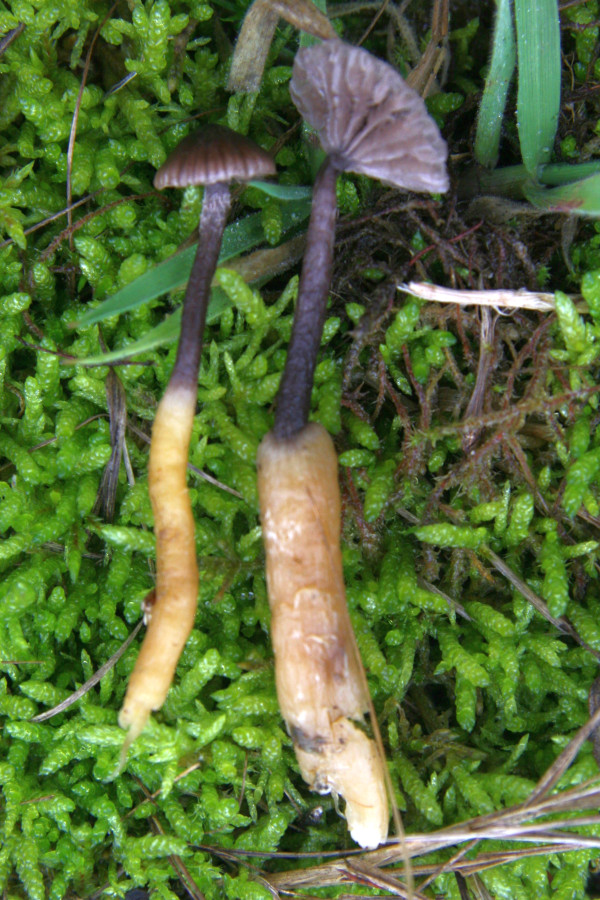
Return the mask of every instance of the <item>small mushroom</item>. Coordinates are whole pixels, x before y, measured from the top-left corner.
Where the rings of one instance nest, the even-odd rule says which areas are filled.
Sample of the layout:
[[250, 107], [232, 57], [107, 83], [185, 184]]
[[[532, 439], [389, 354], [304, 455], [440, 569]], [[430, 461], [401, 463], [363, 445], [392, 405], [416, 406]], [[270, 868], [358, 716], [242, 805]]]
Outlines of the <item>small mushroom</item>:
[[186, 483], [186, 474], [190, 440], [196, 403], [202, 337], [212, 282], [218, 259], [224, 229], [230, 207], [229, 184], [276, 174], [272, 157], [246, 137], [218, 125], [211, 125], [188, 136], [179, 144], [156, 174], [154, 183], [157, 188], [204, 185], [199, 244], [184, 298], [180, 339], [172, 375], [157, 410], [152, 432], [149, 467], [149, 491], [155, 519], [157, 571], [156, 600], [119, 717], [119, 724], [128, 731], [121, 762], [129, 745], [143, 729], [151, 712], [161, 706], [169, 689], [180, 654], [192, 629], [197, 605], [198, 579], [192, 510]]
[[447, 190], [446, 146], [422, 101], [393, 68], [364, 51], [335, 40], [301, 50], [296, 56], [290, 88], [292, 99], [307, 122], [315, 128], [328, 155], [317, 176], [291, 340], [277, 402], [274, 427], [261, 443], [258, 453], [258, 483], [272, 621], [276, 682], [280, 706], [294, 744], [302, 775], [314, 790], [342, 795], [346, 801], [345, 813], [352, 837], [364, 847], [375, 847], [386, 839], [389, 819], [383, 751], [359, 727], [371, 706], [367, 684], [346, 604], [340, 545], [340, 499], [335, 448], [325, 428], [308, 420], [313, 377], [321, 336], [332, 266], [336, 210], [336, 178], [341, 170], [361, 173], [410, 190], [441, 191]]
[[184, 300], [179, 348], [171, 380], [192, 381], [195, 392], [201, 349], [201, 340], [210, 293], [210, 287], [217, 263], [224, 230], [230, 207], [230, 184], [275, 175], [276, 169], [272, 157], [250, 139], [224, 126], [209, 125], [182, 140], [155, 175], [154, 186], [160, 190], [169, 187], [183, 188], [195, 185], [204, 185], [203, 205], [199, 227], [199, 243]]
[[327, 156], [316, 179], [294, 324], [286, 366], [278, 395], [275, 431], [279, 436], [289, 436], [307, 423], [314, 372], [322, 331], [332, 267], [336, 212], [336, 182], [338, 173], [345, 171], [363, 174], [395, 187], [414, 191], [443, 192], [449, 187], [446, 166], [447, 147], [422, 99], [406, 83], [395, 69], [364, 50], [337, 40], [329, 40], [318, 45], [302, 49], [296, 55], [290, 87], [290, 94], [301, 115], [316, 131]]

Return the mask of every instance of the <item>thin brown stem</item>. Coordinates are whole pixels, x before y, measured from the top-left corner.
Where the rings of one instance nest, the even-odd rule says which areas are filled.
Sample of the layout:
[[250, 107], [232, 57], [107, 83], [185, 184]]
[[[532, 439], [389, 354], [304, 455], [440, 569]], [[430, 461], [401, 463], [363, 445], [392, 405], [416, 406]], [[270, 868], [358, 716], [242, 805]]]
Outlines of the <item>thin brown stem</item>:
[[320, 168], [314, 187], [312, 209], [309, 225], [298, 298], [289, 350], [277, 400], [274, 431], [278, 438], [290, 437], [298, 432], [307, 424], [314, 373], [322, 332], [332, 268], [336, 212], [336, 189], [337, 169], [328, 157]]
[[230, 196], [229, 187], [223, 182], [206, 186], [204, 195], [200, 226], [200, 240], [184, 298], [180, 337], [176, 359], [171, 378], [171, 384], [196, 384], [200, 361], [202, 338], [210, 295], [211, 284], [217, 264], [224, 230], [230, 207]]

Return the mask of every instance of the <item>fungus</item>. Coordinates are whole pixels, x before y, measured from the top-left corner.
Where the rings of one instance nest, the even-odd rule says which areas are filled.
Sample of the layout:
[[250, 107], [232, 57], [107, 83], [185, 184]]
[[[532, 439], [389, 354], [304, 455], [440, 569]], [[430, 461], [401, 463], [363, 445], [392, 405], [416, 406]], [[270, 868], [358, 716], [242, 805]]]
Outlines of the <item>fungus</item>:
[[313, 377], [322, 330], [332, 267], [336, 212], [336, 180], [339, 172], [348, 171], [378, 179], [388, 185], [413, 191], [442, 192], [447, 191], [446, 145], [420, 96], [409, 87], [396, 70], [366, 51], [336, 40], [299, 50], [295, 58], [290, 86], [291, 97], [305, 121], [314, 128], [327, 155], [316, 178], [296, 312], [287, 362], [278, 396], [275, 429], [280, 436], [290, 436], [307, 421]]
[[346, 801], [346, 816], [352, 837], [364, 847], [375, 847], [387, 836], [388, 814], [383, 764], [372, 741], [351, 720], [361, 722], [369, 707], [369, 694], [346, 603], [340, 545], [341, 504], [337, 473], [337, 458], [331, 437], [321, 425], [311, 422], [290, 439], [280, 439], [274, 430], [265, 437], [258, 450], [258, 487], [267, 564], [267, 587], [272, 614], [271, 623], [277, 693], [281, 712], [292, 738], [303, 778], [316, 792], [340, 794]]
[[275, 175], [275, 166], [271, 157], [251, 140], [222, 126], [211, 125], [186, 137], [157, 172], [153, 183], [157, 188], [205, 185], [199, 231], [199, 244], [184, 298], [180, 339], [172, 375], [158, 407], [152, 431], [149, 467], [149, 490], [155, 522], [157, 570], [156, 599], [143, 643], [134, 668], [119, 717], [119, 724], [128, 730], [122, 760], [131, 743], [144, 727], [151, 711], [161, 706], [169, 689], [180, 654], [193, 626], [197, 602], [198, 582], [193, 516], [186, 484], [186, 471], [196, 399], [202, 337], [213, 278], [230, 205], [229, 182]]
[[292, 99], [307, 122], [314, 127], [328, 155], [317, 176], [290, 347], [278, 395], [274, 427], [261, 443], [258, 454], [258, 486], [265, 547], [278, 698], [303, 776], [315, 791], [340, 793], [346, 800], [345, 812], [351, 835], [363, 847], [375, 847], [385, 839], [389, 828], [384, 755], [358, 726], [372, 706], [346, 603], [340, 545], [340, 499], [335, 448], [325, 428], [308, 420], [313, 377], [321, 336], [332, 266], [336, 207], [336, 177], [341, 170], [365, 174], [398, 187], [435, 192], [447, 190], [446, 146], [420, 97], [409, 88], [394, 69], [362, 50], [335, 40], [301, 50], [296, 57], [290, 89]]

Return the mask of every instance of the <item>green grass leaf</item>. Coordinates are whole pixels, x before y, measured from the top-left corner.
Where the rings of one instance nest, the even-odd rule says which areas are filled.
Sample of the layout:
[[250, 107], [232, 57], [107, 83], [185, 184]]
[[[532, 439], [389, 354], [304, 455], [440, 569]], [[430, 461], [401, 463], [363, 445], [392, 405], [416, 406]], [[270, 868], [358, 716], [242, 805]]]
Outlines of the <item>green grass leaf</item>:
[[[188, 280], [196, 250], [196, 245], [189, 247], [150, 270], [106, 300], [96, 308], [83, 315], [77, 324], [81, 329], [115, 315], [130, 311], [184, 284]], [[261, 213], [256, 213], [234, 222], [225, 229], [218, 265], [253, 249], [264, 241]], [[282, 211], [282, 235], [291, 230], [303, 222], [310, 214], [310, 200], [306, 196], [289, 203]]]
[[254, 187], [259, 189], [269, 196], [284, 201], [290, 201], [308, 199], [312, 198], [312, 189], [309, 187], [294, 185], [285, 185], [274, 183], [254, 180], [248, 183]]
[[525, 185], [523, 191], [529, 202], [536, 207], [554, 212], [569, 213], [585, 216], [600, 216], [600, 173], [590, 177], [556, 187], [548, 188], [531, 183]]
[[596, 174], [600, 174], [600, 160], [592, 160], [587, 162], [578, 164], [562, 163], [550, 164], [544, 167], [540, 173], [539, 179], [542, 183], [548, 186], [554, 186], [563, 185], [586, 179]]
[[560, 33], [557, 0], [515, 0], [515, 12], [519, 78], [518, 76], [517, 120], [522, 157], [528, 171], [535, 179], [538, 174], [538, 168], [549, 161], [556, 132], [560, 103], [561, 60]]
[[475, 143], [475, 157], [480, 164], [491, 168], [497, 163], [500, 137], [508, 90], [516, 62], [516, 53], [511, 0], [498, 0], [495, 22], [490, 66], [480, 106]]
[[[148, 331], [138, 340], [125, 347], [86, 357], [65, 361], [68, 365], [103, 365], [130, 358], [145, 353], [176, 340], [180, 332], [182, 307], [169, 315], [158, 325]], [[231, 307], [232, 303], [223, 290], [217, 287], [212, 290], [211, 301], [207, 313], [207, 324], [213, 324], [225, 310]]]

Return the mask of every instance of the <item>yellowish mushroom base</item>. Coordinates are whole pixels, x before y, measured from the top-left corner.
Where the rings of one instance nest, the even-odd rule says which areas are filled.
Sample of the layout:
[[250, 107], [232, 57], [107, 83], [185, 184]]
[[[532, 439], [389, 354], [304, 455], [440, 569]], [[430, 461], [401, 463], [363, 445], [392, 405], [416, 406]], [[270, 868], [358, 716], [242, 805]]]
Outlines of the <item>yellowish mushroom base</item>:
[[277, 692], [281, 711], [292, 737], [303, 778], [316, 792], [340, 794], [346, 801], [345, 812], [351, 836], [363, 847], [375, 848], [387, 838], [389, 818], [383, 764], [375, 744], [351, 721], [362, 722], [370, 704], [363, 670], [346, 604], [340, 545], [341, 504], [339, 491], [337, 458], [331, 438], [323, 427], [312, 423], [291, 439], [279, 439], [270, 432], [261, 444], [258, 454], [258, 485], [267, 564], [267, 581], [271, 611]]
[[194, 522], [186, 481], [189, 446], [197, 395], [196, 389], [170, 383], [158, 407], [153, 427], [149, 467], [149, 490], [155, 521], [157, 568], [156, 596], [142, 646], [135, 665], [119, 717], [119, 724], [128, 730], [124, 753], [146, 725], [150, 712], [161, 707], [168, 691], [182, 650], [193, 627], [197, 604], [198, 578], [195, 544]]

